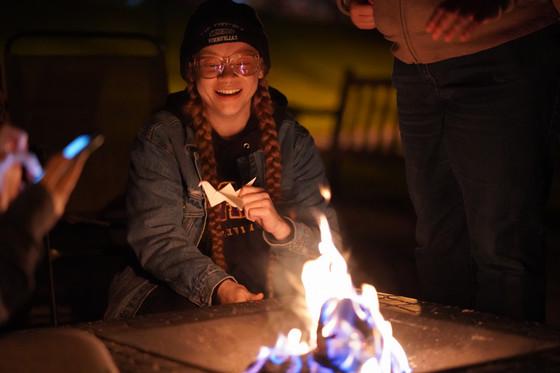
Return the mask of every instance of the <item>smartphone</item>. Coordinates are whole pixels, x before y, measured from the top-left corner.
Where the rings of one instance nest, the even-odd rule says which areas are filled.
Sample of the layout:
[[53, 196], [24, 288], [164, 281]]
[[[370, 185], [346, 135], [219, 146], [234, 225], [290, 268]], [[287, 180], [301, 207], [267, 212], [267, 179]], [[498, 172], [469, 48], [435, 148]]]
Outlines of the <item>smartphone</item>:
[[104, 140], [103, 135], [97, 134], [96, 135], [90, 134], [82, 134], [77, 137], [66, 146], [62, 151], [63, 155], [66, 159], [72, 159], [84, 151], [88, 151], [91, 153], [99, 148], [103, 144]]
[[[77, 137], [68, 144], [62, 151], [63, 157], [67, 159], [72, 159], [84, 151], [89, 151], [90, 153], [96, 150], [104, 143], [104, 139], [103, 135], [97, 134], [82, 134]], [[22, 162], [26, 167], [33, 183], [37, 183], [44, 177], [44, 171], [34, 154], [28, 152]]]

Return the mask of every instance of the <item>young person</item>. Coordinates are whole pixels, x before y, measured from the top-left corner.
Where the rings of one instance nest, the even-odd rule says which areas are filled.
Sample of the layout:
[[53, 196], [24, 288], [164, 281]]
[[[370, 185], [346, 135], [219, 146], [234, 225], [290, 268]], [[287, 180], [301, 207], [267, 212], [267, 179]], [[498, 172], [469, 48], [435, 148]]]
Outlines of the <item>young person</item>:
[[559, 16], [551, 0], [419, 0], [415, 1], [359, 0], [338, 0], [342, 9], [346, 7], [354, 24], [361, 29], [377, 29], [391, 42], [394, 56], [393, 82], [397, 90], [399, 122], [403, 143], [409, 192], [417, 214], [416, 236], [418, 245], [416, 255], [422, 299], [481, 310], [523, 319], [543, 320], [545, 300], [544, 261], [544, 211], [551, 180], [551, 160], [549, 151], [553, 130], [554, 101], [560, 84], [560, 31]]
[[[142, 268], [128, 268], [116, 277], [112, 285], [106, 318], [132, 317], [137, 314], [197, 306], [259, 300], [264, 297], [291, 291], [290, 283], [299, 278], [302, 265], [306, 260], [318, 254], [318, 215], [326, 215], [332, 229], [337, 230], [336, 216], [320, 193], [320, 187], [327, 184], [322, 162], [310, 134], [287, 113], [285, 96], [269, 87], [265, 78], [271, 66], [267, 38], [256, 14], [249, 6], [226, 0], [209, 0], [199, 6], [188, 22], [181, 48], [181, 73], [187, 84], [185, 91], [170, 95], [166, 109], [155, 115], [150, 123], [139, 133], [132, 151], [127, 206], [129, 222], [128, 239]], [[243, 209], [238, 209], [224, 202], [211, 208], [200, 184], [207, 180], [217, 191], [231, 181], [243, 203]]]

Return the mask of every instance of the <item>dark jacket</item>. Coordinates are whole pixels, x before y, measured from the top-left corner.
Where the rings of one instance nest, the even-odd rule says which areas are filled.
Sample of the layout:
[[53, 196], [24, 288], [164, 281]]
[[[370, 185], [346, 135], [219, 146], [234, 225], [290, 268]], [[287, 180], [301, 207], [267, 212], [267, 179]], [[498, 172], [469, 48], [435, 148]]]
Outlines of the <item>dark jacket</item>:
[[[198, 248], [206, 223], [206, 198], [199, 184], [200, 178], [198, 159], [193, 130], [187, 120], [183, 123], [175, 108], [171, 106], [155, 115], [149, 124], [139, 133], [132, 149], [127, 198], [127, 207], [129, 223], [128, 239], [143, 269], [155, 278], [164, 282], [176, 292], [199, 306], [211, 305], [213, 292], [219, 283], [231, 276], [218, 266]], [[281, 199], [276, 205], [279, 212], [290, 220], [293, 226], [293, 237], [285, 242], [278, 242], [265, 233], [264, 238], [274, 254], [288, 263], [282, 270], [290, 271], [298, 277], [304, 260], [318, 255], [319, 234], [317, 216], [324, 213], [327, 217], [334, 232], [338, 229], [335, 213], [320, 194], [320, 187], [328, 184], [320, 155], [309, 132], [285, 112], [285, 98], [279, 94], [274, 94], [282, 162]], [[156, 282], [128, 268], [114, 280], [111, 288], [106, 318], [122, 318], [134, 316], [148, 295], [158, 286]], [[249, 173], [257, 177], [256, 185], [264, 185], [264, 153], [259, 150], [249, 154]]]
[[7, 320], [12, 313], [28, 299], [35, 285], [35, 271], [37, 263], [41, 257], [41, 240], [56, 220], [51, 199], [48, 193], [40, 184], [32, 186], [17, 197], [6, 212], [0, 216], [0, 323]]

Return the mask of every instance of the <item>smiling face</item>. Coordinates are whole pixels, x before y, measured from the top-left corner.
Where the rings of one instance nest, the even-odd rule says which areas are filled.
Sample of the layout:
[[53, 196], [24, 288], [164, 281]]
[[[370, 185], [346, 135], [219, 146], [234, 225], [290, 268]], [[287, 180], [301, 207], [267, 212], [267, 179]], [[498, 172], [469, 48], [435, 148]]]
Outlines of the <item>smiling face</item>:
[[[237, 73], [227, 63], [222, 73], [212, 78], [204, 77], [209, 75], [203, 73], [203, 69], [209, 69], [212, 65], [199, 66], [196, 78], [196, 86], [203, 103], [205, 115], [214, 129], [223, 137], [231, 136], [241, 131], [245, 126], [251, 111], [251, 100], [257, 89], [259, 79], [264, 75], [260, 67], [251, 75], [240, 75], [239, 71], [247, 71], [240, 68]], [[234, 42], [207, 46], [199, 52], [198, 57], [199, 65], [217, 57], [217, 61], [233, 56], [237, 58], [244, 56], [249, 56], [257, 54], [256, 50], [246, 43], [240, 42]]]

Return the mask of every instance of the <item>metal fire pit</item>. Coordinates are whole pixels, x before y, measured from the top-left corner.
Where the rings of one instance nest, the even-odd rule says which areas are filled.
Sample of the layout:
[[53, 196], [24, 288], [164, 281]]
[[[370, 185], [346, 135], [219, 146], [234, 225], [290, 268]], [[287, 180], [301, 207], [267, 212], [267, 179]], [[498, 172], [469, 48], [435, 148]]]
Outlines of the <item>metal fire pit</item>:
[[[293, 311], [293, 301], [284, 299], [197, 309], [178, 313], [168, 313], [141, 317], [127, 321], [90, 323], [81, 327], [92, 332], [104, 342], [111, 352], [116, 363], [123, 372], [241, 372], [254, 360], [261, 345], [272, 346], [280, 332], [286, 333], [292, 327], [301, 327], [301, 323]], [[392, 323], [394, 334], [407, 353], [414, 372], [440, 371], [491, 372], [499, 371], [518, 372], [538, 371], [543, 372], [560, 372], [560, 333], [538, 324], [514, 322], [486, 314], [444, 306], [420, 303], [413, 299], [384, 294], [380, 294], [381, 312]]]

